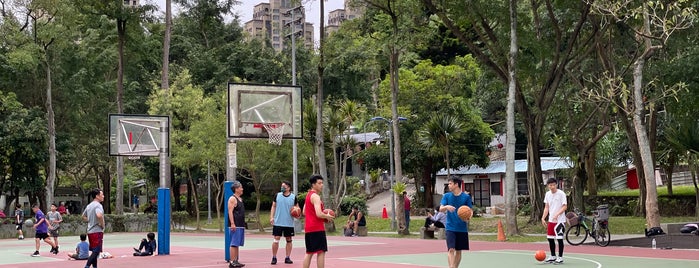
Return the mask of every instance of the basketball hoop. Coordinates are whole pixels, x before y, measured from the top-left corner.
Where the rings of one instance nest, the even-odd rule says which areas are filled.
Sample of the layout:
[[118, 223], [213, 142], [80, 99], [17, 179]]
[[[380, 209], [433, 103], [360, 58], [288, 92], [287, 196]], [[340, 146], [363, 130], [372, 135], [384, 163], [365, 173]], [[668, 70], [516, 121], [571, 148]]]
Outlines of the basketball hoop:
[[269, 138], [269, 142], [270, 144], [281, 145], [284, 132], [284, 129], [286, 124], [284, 123], [263, 123], [263, 125], [268, 134]]

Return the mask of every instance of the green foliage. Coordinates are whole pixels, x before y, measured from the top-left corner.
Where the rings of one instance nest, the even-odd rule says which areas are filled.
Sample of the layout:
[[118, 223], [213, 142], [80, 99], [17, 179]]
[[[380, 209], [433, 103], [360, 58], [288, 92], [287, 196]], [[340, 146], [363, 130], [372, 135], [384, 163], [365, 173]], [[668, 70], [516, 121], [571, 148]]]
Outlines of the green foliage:
[[344, 215], [349, 215], [351, 212], [352, 208], [357, 207], [359, 211], [363, 212], [366, 216], [367, 212], [366, 198], [360, 195], [353, 195], [349, 196], [345, 196], [342, 200], [340, 206], [340, 212]]
[[399, 195], [405, 191], [407, 187], [408, 186], [404, 183], [399, 181], [396, 181], [392, 189], [397, 195]]

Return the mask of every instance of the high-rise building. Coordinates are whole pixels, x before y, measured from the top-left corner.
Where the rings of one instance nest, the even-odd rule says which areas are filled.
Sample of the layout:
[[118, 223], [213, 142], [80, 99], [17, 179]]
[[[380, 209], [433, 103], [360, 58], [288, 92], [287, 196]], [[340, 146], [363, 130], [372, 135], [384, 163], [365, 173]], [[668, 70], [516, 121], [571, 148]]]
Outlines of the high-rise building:
[[139, 2], [141, 1], [138, 0], [125, 0], [123, 1], [125, 6], [135, 7], [139, 6]]
[[330, 34], [338, 30], [342, 23], [347, 20], [351, 20], [361, 16], [362, 8], [349, 6], [346, 0], [344, 4], [344, 9], [337, 9], [330, 12], [328, 16], [328, 23], [325, 29], [326, 33]]
[[305, 13], [303, 7], [292, 6], [292, 0], [269, 0], [268, 3], [260, 3], [253, 8], [253, 19], [245, 23], [244, 28], [247, 33], [249, 38], [269, 39], [274, 49], [280, 52], [284, 47], [286, 43], [290, 44], [290, 37], [293, 30], [299, 38], [307, 47], [312, 48], [314, 41], [314, 33], [313, 24], [306, 22]]

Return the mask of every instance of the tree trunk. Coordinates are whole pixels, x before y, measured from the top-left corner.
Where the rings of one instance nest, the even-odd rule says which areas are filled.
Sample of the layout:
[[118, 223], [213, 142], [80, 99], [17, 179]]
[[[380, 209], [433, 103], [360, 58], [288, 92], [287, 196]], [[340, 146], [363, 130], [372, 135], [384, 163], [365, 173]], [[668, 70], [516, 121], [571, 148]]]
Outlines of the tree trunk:
[[196, 228], [197, 230], [201, 230], [200, 217], [199, 205], [197, 192], [197, 188], [192, 178], [191, 171], [188, 169], [187, 171], [189, 179], [190, 190], [192, 194], [193, 200], [193, 210], [196, 216]]
[[620, 112], [617, 117], [624, 127], [628, 140], [631, 151], [632, 156], [633, 164], [636, 168], [637, 178], [636, 178], [639, 185], [639, 201], [637, 209], [638, 215], [646, 215], [645, 205], [646, 193], [645, 182], [643, 174], [643, 169], [638, 167], [642, 167], [642, 163], [638, 144], [637, 139], [633, 125], [627, 118], [625, 113]]
[[394, 172], [395, 175], [394, 182], [403, 181], [401, 157], [401, 147], [399, 126], [400, 122], [397, 107], [399, 87], [398, 83], [399, 61], [399, 53], [395, 45], [391, 50], [392, 52], [390, 56], [390, 66], [391, 74], [390, 78], [391, 90], [392, 129], [393, 140]]
[[167, 92], [169, 89], [169, 55], [172, 23], [171, 0], [166, 0], [165, 26], [165, 30], [163, 40], [163, 53], [162, 62], [161, 85], [161, 89], [165, 90], [166, 92], [165, 96], [168, 96]]
[[587, 186], [587, 189], [590, 196], [597, 196], [598, 192], [597, 178], [595, 173], [596, 153], [595, 146], [591, 146], [584, 157], [583, 161], [585, 161], [585, 170]]
[[516, 141], [515, 132], [516, 74], [516, 61], [518, 52], [517, 37], [517, 20], [516, 9], [517, 5], [516, 0], [509, 0], [510, 27], [510, 46], [508, 68], [508, 92], [506, 114], [507, 112], [506, 123], [506, 160], [505, 189], [505, 214], [506, 224], [505, 228], [508, 236], [519, 235], [519, 231], [517, 221], [517, 207], [518, 203], [517, 196], [517, 183], [514, 166]]
[[571, 192], [572, 208], [577, 208], [582, 211], [586, 211], [584, 204], [584, 193], [587, 175], [587, 170], [585, 161], [581, 158], [583, 157], [582, 152], [579, 152], [576, 161], [574, 169], [574, 173]]
[[528, 167], [527, 178], [531, 208], [530, 223], [538, 223], [543, 212], [544, 184], [542, 177], [541, 162], [539, 150], [540, 138], [540, 128], [533, 126], [536, 123], [532, 120], [529, 124], [525, 119], [525, 126], [528, 138], [527, 141], [527, 157]]
[[[111, 214], [111, 205], [110, 207], [111, 201], [111, 175], [108, 166], [102, 166], [102, 167], [99, 171], [99, 175], [101, 179], [103, 186], [104, 201], [102, 202], [105, 215], [106, 214]], [[87, 200], [88, 203], [92, 201], [93, 200]]]
[[697, 180], [697, 172], [696, 159], [694, 160], [695, 164], [691, 165], [690, 166], [692, 179], [695, 191], [695, 218], [699, 219], [699, 186]]
[[[324, 51], [325, 31], [323, 30], [319, 30], [319, 50], [318, 77], [316, 102], [317, 108], [316, 121], [316, 136], [315, 147], [316, 147], [319, 172], [322, 177], [327, 180], [327, 165], [325, 156], [324, 145], [323, 120], [323, 104], [324, 100], [323, 93], [323, 80], [325, 66], [324, 65]], [[319, 29], [325, 29], [324, 14], [324, 1], [320, 1], [320, 27]], [[329, 201], [329, 187], [323, 187], [322, 199], [325, 204]]]
[[666, 178], [665, 183], [667, 187], [668, 195], [671, 196], [673, 195], [673, 186], [672, 182], [674, 170], [675, 166], [677, 162], [677, 155], [675, 152], [671, 152], [668, 157], [667, 163], [668, 164], [664, 165], [664, 170], [666, 174]]
[[397, 229], [397, 233], [401, 235], [408, 235], [409, 231], [406, 227], [405, 209], [404, 208], [405, 205], [404, 198], [401, 193], [395, 193], [395, 199], [396, 209], [395, 207], [396, 215]]
[[433, 198], [434, 192], [434, 186], [435, 182], [432, 175], [433, 173], [432, 163], [432, 159], [428, 157], [425, 161], [423, 161], [421, 170], [422, 172], [421, 176], [422, 180], [422, 184], [424, 188], [424, 192], [423, 193], [425, 202], [424, 207], [430, 208], [434, 208], [434, 202]]
[[644, 171], [646, 188], [646, 219], [648, 228], [660, 227], [660, 218], [657, 200], [657, 186], [655, 181], [655, 177], [652, 153], [645, 125], [644, 118], [645, 112], [643, 100], [643, 86], [642, 82], [645, 59], [642, 57], [635, 62], [633, 74], [634, 88], [633, 101], [634, 105], [633, 120], [635, 130], [641, 155], [642, 167]]
[[49, 141], [49, 158], [47, 180], [45, 190], [46, 188], [46, 205], [53, 204], [54, 193], [56, 182], [56, 137], [55, 116], [52, 104], [52, 83], [50, 59], [47, 46], [45, 46], [44, 51], [46, 63], [46, 77], [47, 81], [46, 94], [46, 102], [47, 118]]
[[[118, 61], [117, 84], [117, 112], [121, 115], [123, 112], [123, 90], [124, 68], [124, 52], [126, 25], [126, 20], [122, 19], [117, 19], [118, 43]], [[116, 160], [117, 174], [116, 208], [116, 214], [119, 215], [123, 214], [123, 191], [124, 169], [124, 158], [118, 156]]]

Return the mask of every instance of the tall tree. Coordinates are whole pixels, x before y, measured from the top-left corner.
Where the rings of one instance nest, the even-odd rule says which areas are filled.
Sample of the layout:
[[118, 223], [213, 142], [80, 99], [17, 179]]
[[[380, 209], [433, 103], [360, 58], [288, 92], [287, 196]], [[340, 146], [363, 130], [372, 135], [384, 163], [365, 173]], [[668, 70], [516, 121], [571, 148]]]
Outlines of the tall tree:
[[[632, 83], [624, 83], [624, 77], [610, 77], [616, 88], [621, 88], [623, 94], [616, 95], [629, 98], [617, 101], [621, 106], [625, 117], [630, 115], [644, 177], [642, 178], [645, 183], [645, 201], [646, 221], [649, 228], [660, 227], [660, 219], [655, 178], [655, 163], [653, 157], [652, 147], [655, 139], [654, 128], [647, 129], [648, 124], [654, 122], [646, 119], [646, 112], [650, 111], [652, 120], [654, 112], [653, 101], [649, 102], [647, 84], [643, 82], [647, 63], [658, 51], [664, 48], [673, 33], [690, 27], [693, 23], [696, 13], [693, 8], [693, 1], [674, 1], [667, 3], [648, 1], [635, 2], [631, 1], [605, 1], [594, 3], [595, 11], [615, 21], [614, 25], [622, 25], [633, 34], [635, 45], [632, 58], [628, 66], [632, 71]], [[624, 89], [626, 84], [631, 84], [633, 88], [630, 92]], [[665, 93], [661, 92], [659, 96], [664, 97]], [[629, 133], [630, 127], [626, 127]]]
[[510, 31], [510, 47], [508, 59], [508, 87], [506, 117], [506, 164], [505, 187], [505, 202], [506, 230], [508, 236], [519, 234], [517, 222], [517, 181], [514, 167], [516, 138], [515, 135], [515, 112], [517, 77], [517, 57], [518, 53], [517, 32], [517, 0], [509, 0]]
[[[324, 1], [320, 1], [320, 18], [319, 49], [319, 58], [317, 67], [318, 75], [317, 92], [315, 98], [315, 105], [317, 110], [316, 115], [316, 128], [315, 139], [316, 156], [318, 163], [318, 171], [323, 178], [327, 179], [327, 165], [325, 155], [325, 150], [323, 124], [323, 105], [324, 101], [323, 92], [323, 87], [325, 64], [324, 60], [325, 34]], [[324, 187], [322, 195], [324, 202], [329, 202], [329, 187]]]
[[[526, 31], [520, 31], [519, 39], [527, 40], [521, 44], [528, 44], [520, 50], [527, 50], [527, 56], [521, 58], [520, 64], [525, 67], [519, 69], [537, 73], [530, 75], [521, 75], [528, 78], [516, 80], [516, 106], [524, 125], [527, 136], [528, 179], [530, 203], [532, 207], [530, 222], [535, 222], [543, 211], [543, 203], [536, 201], [543, 199], [544, 189], [540, 158], [541, 137], [549, 110], [559, 87], [564, 81], [566, 69], [575, 68], [578, 59], [585, 54], [580, 52], [588, 47], [586, 42], [591, 34], [586, 27], [591, 4], [580, 1], [562, 1], [543, 0], [531, 2], [526, 8], [530, 15], [527, 19], [527, 24], [523, 25]], [[507, 1], [471, 1], [467, 2], [455, 1], [440, 2], [432, 0], [422, 0], [423, 4], [443, 22], [447, 27], [470, 51], [479, 61], [504, 82], [508, 82], [508, 49], [509, 29], [503, 26], [508, 17], [502, 6]]]

